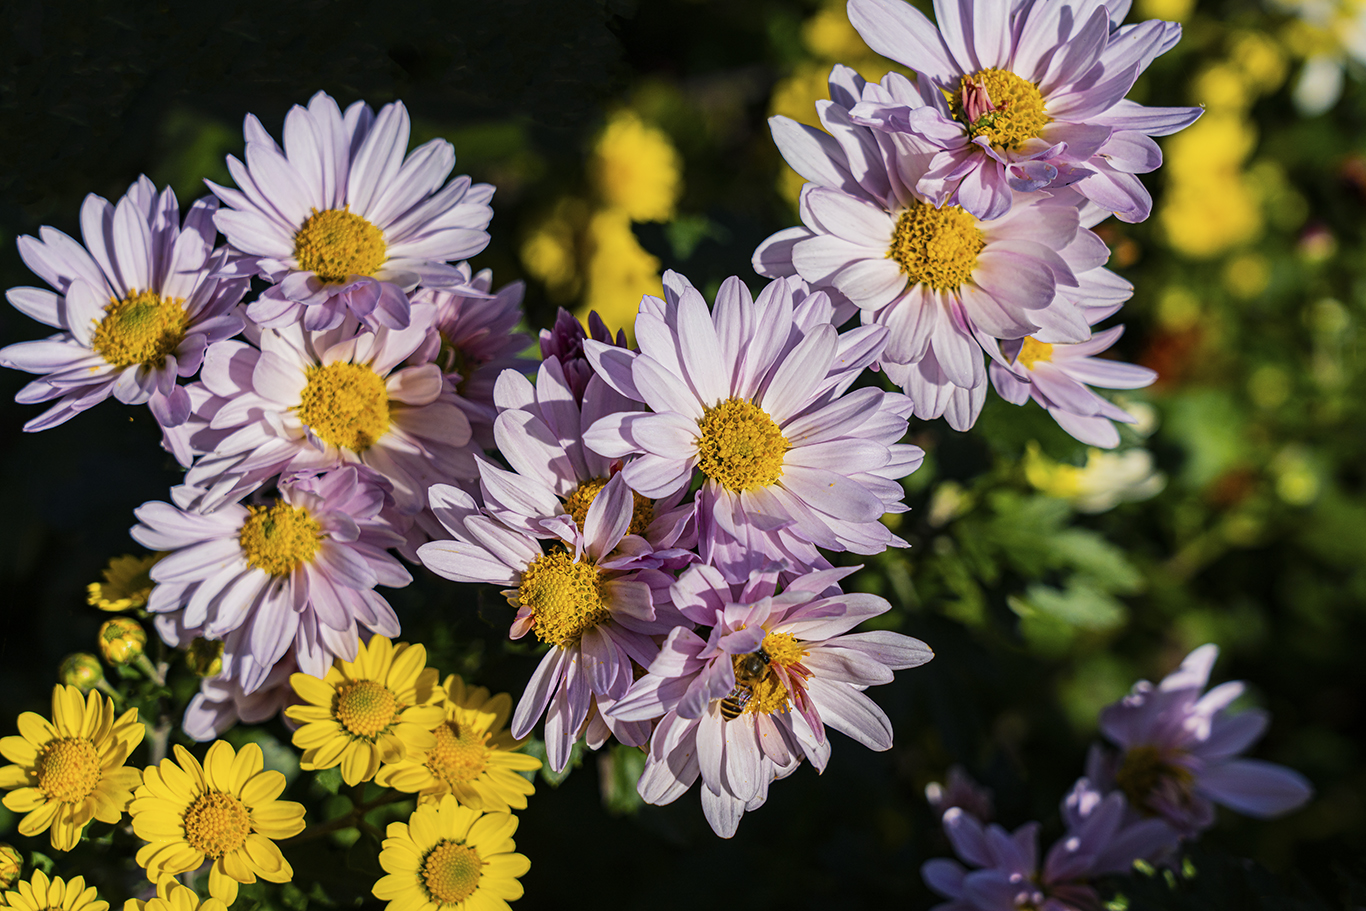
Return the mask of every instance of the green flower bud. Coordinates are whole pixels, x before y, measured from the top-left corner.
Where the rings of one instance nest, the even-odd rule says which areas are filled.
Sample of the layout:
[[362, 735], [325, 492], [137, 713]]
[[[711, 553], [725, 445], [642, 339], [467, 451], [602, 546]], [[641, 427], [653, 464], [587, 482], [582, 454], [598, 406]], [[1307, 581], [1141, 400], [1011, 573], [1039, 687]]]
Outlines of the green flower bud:
[[114, 617], [100, 626], [98, 643], [101, 654], [110, 664], [125, 664], [135, 660], [144, 653], [147, 637], [142, 627], [134, 620], [128, 617]]
[[60, 682], [65, 685], [74, 686], [86, 693], [100, 684], [104, 677], [102, 667], [97, 657], [89, 653], [73, 653], [64, 659], [59, 667], [58, 676]]

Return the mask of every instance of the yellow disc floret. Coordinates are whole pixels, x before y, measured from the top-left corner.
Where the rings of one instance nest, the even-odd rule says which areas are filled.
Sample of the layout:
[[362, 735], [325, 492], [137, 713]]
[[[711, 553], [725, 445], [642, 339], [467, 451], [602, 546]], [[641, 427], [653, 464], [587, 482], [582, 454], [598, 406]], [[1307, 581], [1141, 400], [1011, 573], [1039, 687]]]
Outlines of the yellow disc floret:
[[398, 713], [403, 707], [398, 701], [394, 693], [377, 680], [361, 679], [347, 682], [337, 688], [335, 715], [338, 721], [352, 734], [358, 737], [372, 740], [394, 723]]
[[185, 813], [183, 821], [186, 843], [210, 859], [217, 859], [244, 846], [251, 831], [251, 824], [248, 812], [241, 800], [230, 794], [219, 791], [210, 791], [195, 798]]
[[100, 780], [100, 756], [91, 740], [87, 736], [53, 739], [40, 751], [37, 761], [37, 785], [50, 799], [62, 802], [73, 803], [82, 801], [94, 791]]
[[488, 745], [490, 733], [457, 728], [455, 724], [447, 723], [435, 730], [437, 745], [428, 755], [425, 764], [434, 776], [449, 785], [474, 780], [487, 768], [492, 751]]
[[740, 398], [731, 398], [707, 410], [699, 423], [700, 437], [698, 441], [699, 469], [732, 492], [770, 486], [782, 477], [783, 461], [788, 444], [779, 427], [763, 409], [751, 402]]
[[364, 218], [346, 210], [331, 209], [319, 212], [315, 209], [296, 234], [294, 255], [301, 270], [313, 272], [322, 282], [342, 283], [354, 275], [369, 276], [378, 271], [387, 258], [387, 249], [383, 232]]
[[279, 501], [273, 506], [249, 506], [249, 518], [244, 523], [239, 534], [239, 543], [247, 563], [275, 576], [287, 575], [300, 565], [311, 561], [317, 552], [322, 535], [321, 525], [311, 517], [306, 509], [293, 507], [283, 501]]
[[[605, 488], [607, 481], [602, 479], [592, 479], [582, 483], [564, 499], [564, 509], [574, 520], [580, 531], [584, 530], [587, 513], [598, 494]], [[644, 535], [654, 518], [652, 501], [632, 490], [633, 506], [632, 518], [627, 534]]]
[[363, 453], [388, 431], [390, 424], [389, 400], [384, 379], [367, 365], [339, 362], [331, 364], [311, 367], [306, 371], [307, 383], [301, 394], [301, 401], [297, 409], [300, 420], [324, 443]]
[[140, 365], [159, 368], [176, 349], [184, 338], [188, 317], [180, 299], [161, 296], [151, 291], [130, 291], [123, 300], [113, 299], [105, 308], [105, 316], [96, 324], [91, 341], [91, 348], [109, 363], [118, 367]]
[[1050, 362], [1053, 348], [1053, 344], [1040, 342], [1032, 337], [1026, 337], [1016, 359], [1016, 363], [1028, 369], [1032, 369], [1034, 364], [1039, 361]]
[[[969, 138], [985, 137], [991, 146], [999, 150], [1014, 150], [1027, 140], [1037, 138], [1051, 119], [1044, 111], [1045, 102], [1037, 86], [1008, 70], [990, 68], [962, 77], [958, 94], [949, 98], [953, 116], [966, 125]], [[975, 96], [981, 100], [974, 109], [964, 109], [964, 99]], [[983, 93], [990, 100], [981, 99]]]
[[898, 218], [887, 257], [895, 260], [912, 284], [921, 283], [939, 290], [956, 289], [969, 282], [977, 263], [977, 256], [985, 245], [985, 238], [974, 216], [957, 206], [936, 207], [915, 200]]
[[464, 845], [443, 841], [430, 851], [422, 863], [422, 880], [433, 901], [448, 904], [459, 904], [473, 894], [478, 887], [483, 862], [480, 858], [477, 851]]
[[585, 632], [609, 619], [610, 613], [604, 599], [602, 575], [593, 564], [585, 561], [575, 562], [565, 551], [556, 551], [534, 559], [524, 570], [516, 597], [519, 606], [528, 608], [533, 615], [532, 628], [541, 641], [563, 647], [578, 641]]

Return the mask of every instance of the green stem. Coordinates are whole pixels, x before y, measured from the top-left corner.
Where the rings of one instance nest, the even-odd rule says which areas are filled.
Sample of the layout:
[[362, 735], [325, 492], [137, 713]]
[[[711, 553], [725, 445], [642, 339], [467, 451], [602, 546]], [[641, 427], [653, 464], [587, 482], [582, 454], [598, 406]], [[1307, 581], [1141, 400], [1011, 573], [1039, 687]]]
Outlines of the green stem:
[[414, 795], [392, 790], [373, 800], [355, 805], [348, 813], [328, 821], [307, 827], [303, 832], [291, 838], [280, 841], [280, 845], [292, 845], [314, 840], [332, 832], [361, 825], [369, 829], [375, 829], [362, 818], [373, 809], [409, 798]]

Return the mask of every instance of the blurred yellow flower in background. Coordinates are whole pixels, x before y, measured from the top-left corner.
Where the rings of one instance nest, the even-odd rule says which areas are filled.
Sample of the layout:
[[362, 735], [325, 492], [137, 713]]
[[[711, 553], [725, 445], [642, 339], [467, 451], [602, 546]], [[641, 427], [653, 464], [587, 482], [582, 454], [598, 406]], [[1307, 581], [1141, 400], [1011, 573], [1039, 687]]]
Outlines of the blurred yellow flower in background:
[[1078, 512], [1095, 513], [1107, 511], [1122, 502], [1147, 499], [1157, 494], [1166, 486], [1166, 476], [1154, 470], [1152, 455], [1145, 449], [1135, 449], [1119, 452], [1088, 448], [1086, 466], [1080, 467], [1057, 462], [1043, 454], [1037, 442], [1031, 441], [1027, 446], [1024, 464], [1026, 479], [1034, 488], [1047, 495], [1068, 501]]
[[590, 176], [600, 198], [609, 210], [618, 210], [637, 222], [663, 222], [672, 219], [681, 189], [682, 160], [666, 134], [656, 127], [647, 124], [634, 112], [625, 109], [613, 115], [596, 143], [590, 164]]

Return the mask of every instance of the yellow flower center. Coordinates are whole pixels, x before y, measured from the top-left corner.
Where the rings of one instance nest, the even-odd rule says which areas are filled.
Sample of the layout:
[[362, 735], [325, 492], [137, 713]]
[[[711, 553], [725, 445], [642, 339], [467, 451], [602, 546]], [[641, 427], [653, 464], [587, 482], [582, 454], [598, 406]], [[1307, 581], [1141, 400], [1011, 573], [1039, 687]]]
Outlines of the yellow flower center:
[[211, 859], [216, 859], [243, 847], [251, 830], [250, 818], [247, 810], [241, 801], [230, 794], [218, 791], [210, 791], [196, 798], [189, 806], [184, 817], [185, 841], [193, 848]]
[[123, 300], [113, 299], [105, 308], [105, 316], [96, 324], [90, 347], [109, 363], [118, 367], [137, 365], [160, 368], [184, 338], [188, 317], [179, 298], [163, 298], [151, 291], [130, 292]]
[[763, 409], [749, 401], [738, 398], [731, 398], [707, 410], [699, 424], [701, 434], [698, 444], [699, 466], [703, 473], [734, 492], [773, 485], [782, 477], [783, 460], [788, 445], [778, 426]]
[[52, 740], [42, 748], [36, 764], [37, 785], [51, 799], [66, 803], [79, 803], [96, 789], [100, 778], [100, 756], [91, 740], [85, 737], [71, 737]]
[[348, 211], [332, 209], [319, 212], [315, 209], [296, 234], [294, 254], [301, 270], [313, 272], [321, 281], [340, 284], [354, 275], [370, 276], [380, 269], [388, 256], [383, 232], [364, 218]]
[[394, 693], [377, 681], [366, 679], [345, 682], [338, 688], [334, 710], [335, 718], [353, 735], [359, 738], [372, 740], [386, 729], [394, 722], [401, 707]]
[[248, 563], [274, 576], [287, 575], [300, 565], [311, 560], [317, 552], [322, 535], [321, 525], [304, 509], [293, 507], [282, 501], [278, 501], [272, 506], [249, 506], [249, 518], [244, 523], [239, 535], [239, 544]]
[[453, 722], [438, 727], [435, 732], [437, 744], [428, 754], [425, 765], [434, 776], [448, 784], [475, 780], [486, 769], [492, 749], [487, 746], [490, 734], [462, 730]]
[[761, 650], [768, 658], [764, 671], [755, 680], [746, 664], [749, 655], [737, 655], [732, 659], [737, 681], [744, 680], [750, 688], [751, 695], [744, 708], [746, 712], [767, 714], [784, 713], [788, 711], [790, 695], [778, 674], [772, 673], [771, 668], [775, 665], [789, 666], [797, 663], [808, 654], [799, 641], [788, 633], [768, 633], [761, 644]]
[[423, 882], [429, 895], [434, 902], [445, 904], [459, 904], [475, 893], [478, 888], [484, 863], [475, 849], [449, 841], [441, 841], [426, 855], [421, 870]]
[[517, 602], [532, 611], [534, 632], [541, 641], [563, 647], [578, 641], [585, 632], [609, 619], [611, 613], [604, 601], [601, 575], [594, 565], [586, 561], [574, 562], [566, 551], [556, 551], [534, 559], [525, 569], [517, 593]]
[[940, 208], [916, 201], [898, 217], [887, 257], [894, 259], [912, 284], [921, 283], [940, 290], [956, 289], [969, 282], [977, 262], [977, 255], [985, 245], [985, 238], [974, 217], [958, 206], [947, 206]]
[[340, 362], [327, 365], [310, 367], [306, 372], [307, 383], [301, 394], [301, 402], [297, 409], [300, 420], [323, 442], [357, 452], [364, 452], [388, 431], [390, 423], [389, 401], [384, 379], [367, 365]]
[[[1036, 85], [1007, 70], [992, 68], [961, 78], [959, 93], [950, 99], [953, 116], [966, 125], [969, 138], [986, 137], [989, 144], [999, 150], [1014, 150], [1027, 140], [1038, 137], [1043, 129], [1052, 119], [1044, 112], [1045, 102]], [[964, 99], [975, 95], [980, 100], [974, 108], [964, 109]]]
[[1053, 344], [1040, 342], [1032, 337], [1026, 337], [1016, 358], [1016, 362], [1027, 369], [1032, 369], [1035, 362], [1042, 361], [1047, 362], [1051, 361], [1051, 355], [1053, 348]]
[[[584, 529], [587, 513], [596, 497], [606, 485], [607, 481], [600, 479], [592, 479], [581, 484], [564, 499], [564, 509], [574, 520], [580, 531]], [[652, 501], [633, 491], [633, 513], [628, 533], [643, 536], [654, 518]]]
[[1189, 770], [1168, 760], [1168, 756], [1156, 746], [1144, 745], [1127, 750], [1121, 767], [1115, 776], [1117, 785], [1125, 794], [1132, 806], [1149, 815], [1157, 815], [1151, 800], [1164, 783], [1175, 790], [1173, 795], [1187, 800], [1191, 795], [1194, 778]]

